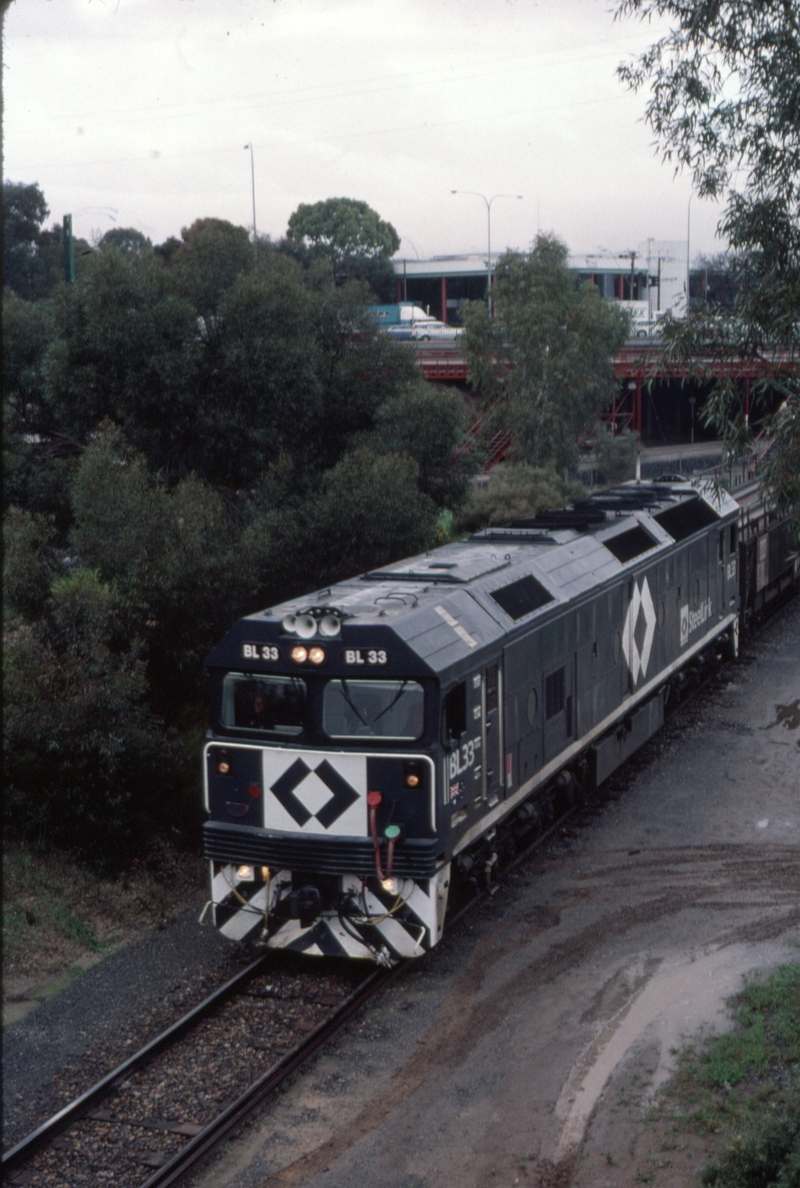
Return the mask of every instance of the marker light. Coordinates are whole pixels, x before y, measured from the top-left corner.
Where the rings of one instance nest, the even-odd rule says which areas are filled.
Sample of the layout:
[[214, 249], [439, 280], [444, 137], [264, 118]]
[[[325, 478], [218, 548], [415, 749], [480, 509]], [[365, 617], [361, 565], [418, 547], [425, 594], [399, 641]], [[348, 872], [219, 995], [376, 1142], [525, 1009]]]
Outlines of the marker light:
[[259, 799], [261, 797], [262, 793], [261, 787], [256, 783], [250, 783], [248, 787], [248, 794], [251, 798], [255, 799]]
[[305, 663], [308, 657], [308, 652], [306, 648], [302, 646], [296, 646], [292, 648], [290, 655], [293, 661], [299, 664]]
[[239, 880], [242, 881], [249, 881], [253, 879], [253, 868], [248, 865], [240, 865], [237, 869], [236, 873]]
[[381, 881], [381, 886], [384, 891], [393, 894], [397, 894], [397, 881], [393, 878], [386, 878]]
[[384, 830], [384, 836], [390, 840], [396, 840], [400, 837], [401, 830], [400, 826], [394, 824], [386, 826]]
[[310, 648], [308, 654], [308, 658], [311, 663], [318, 665], [323, 663], [325, 659], [325, 652], [323, 648], [316, 646]]
[[420, 777], [415, 773], [411, 773], [406, 776], [405, 780], [405, 784], [407, 787], [414, 788], [418, 787], [420, 782]]
[[270, 868], [267, 866], [260, 866], [260, 877], [264, 882], [268, 882], [270, 878]]
[[367, 797], [367, 802], [370, 807], [376, 807], [382, 803], [382, 794], [378, 791], [369, 791]]
[[217, 771], [221, 774], [225, 775], [229, 774], [231, 769], [227, 751], [218, 752], [217, 767]]

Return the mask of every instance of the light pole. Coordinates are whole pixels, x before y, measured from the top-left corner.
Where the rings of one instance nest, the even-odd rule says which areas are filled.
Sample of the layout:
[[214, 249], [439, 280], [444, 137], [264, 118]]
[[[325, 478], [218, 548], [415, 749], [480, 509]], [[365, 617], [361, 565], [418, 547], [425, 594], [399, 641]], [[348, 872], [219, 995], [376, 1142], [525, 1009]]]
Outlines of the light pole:
[[492, 275], [491, 250], [491, 205], [497, 198], [522, 199], [523, 195], [499, 194], [494, 195], [489, 199], [481, 192], [454, 190], [450, 193], [477, 196], [483, 199], [487, 209], [487, 305], [490, 316], [492, 311], [491, 289]]
[[254, 164], [253, 147], [252, 142], [245, 145], [244, 149], [250, 151], [251, 163], [252, 204], [253, 226], [253, 237], [254, 255], [257, 255], [256, 213], [254, 172]]
[[690, 298], [690, 222], [691, 202], [693, 197], [693, 193], [691, 193], [687, 207], [687, 255], [686, 278], [686, 316], [689, 312]]

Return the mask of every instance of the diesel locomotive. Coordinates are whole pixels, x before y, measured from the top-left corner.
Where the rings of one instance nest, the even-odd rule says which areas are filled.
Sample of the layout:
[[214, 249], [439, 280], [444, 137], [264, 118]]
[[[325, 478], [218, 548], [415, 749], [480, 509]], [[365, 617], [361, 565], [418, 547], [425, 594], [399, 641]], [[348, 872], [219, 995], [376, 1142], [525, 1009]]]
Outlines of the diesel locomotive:
[[666, 702], [711, 652], [737, 654], [743, 599], [752, 608], [770, 586], [770, 527], [766, 522], [740, 542], [740, 506], [729, 494], [670, 477], [656, 482], [623, 484], [558, 511], [541, 513], [354, 578], [240, 620], [207, 657], [212, 679], [211, 717], [205, 752], [205, 854], [210, 864], [211, 904], [216, 928], [235, 941], [259, 934], [270, 947], [388, 962], [420, 955], [440, 941], [453, 885], [465, 879], [492, 885], [504, 844], [547, 826], [558, 805], [589, 793], [662, 726]]

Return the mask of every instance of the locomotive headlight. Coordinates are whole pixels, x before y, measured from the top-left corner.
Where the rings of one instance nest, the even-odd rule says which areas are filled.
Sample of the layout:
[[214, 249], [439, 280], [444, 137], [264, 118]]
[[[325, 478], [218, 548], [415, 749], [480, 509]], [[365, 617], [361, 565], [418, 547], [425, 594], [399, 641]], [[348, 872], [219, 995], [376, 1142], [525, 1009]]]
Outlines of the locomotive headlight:
[[292, 660], [296, 663], [300, 664], [305, 663], [308, 658], [308, 650], [302, 646], [296, 646], [292, 648], [290, 655]]
[[217, 771], [221, 774], [226, 775], [230, 773], [230, 765], [227, 760], [222, 759], [218, 762], [217, 767]]
[[323, 648], [317, 646], [309, 648], [308, 657], [310, 662], [316, 665], [319, 665], [323, 663], [325, 659], [325, 652]]
[[241, 881], [249, 881], [253, 879], [253, 868], [248, 865], [239, 865], [236, 870], [237, 878]]
[[398, 889], [397, 881], [393, 878], [386, 878], [381, 881], [381, 886], [383, 890], [391, 894], [396, 894]]
[[415, 773], [410, 773], [406, 776], [405, 783], [407, 787], [415, 788], [419, 786], [420, 781], [420, 777]]

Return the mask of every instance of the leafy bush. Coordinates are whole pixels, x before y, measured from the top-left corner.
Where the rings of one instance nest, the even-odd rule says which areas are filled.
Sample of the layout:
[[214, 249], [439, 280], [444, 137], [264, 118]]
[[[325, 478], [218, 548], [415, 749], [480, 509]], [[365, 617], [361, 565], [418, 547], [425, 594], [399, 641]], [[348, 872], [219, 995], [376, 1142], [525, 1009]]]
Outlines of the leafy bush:
[[561, 507], [572, 500], [585, 495], [585, 490], [581, 484], [564, 481], [554, 471], [525, 465], [505, 465], [492, 471], [487, 484], [474, 486], [469, 500], [456, 515], [453, 531], [454, 536], [475, 532], [487, 527], [507, 523], [512, 520], [532, 515], [538, 511]]
[[636, 460], [641, 451], [637, 435], [629, 429], [615, 435], [605, 426], [598, 425], [596, 437], [596, 454], [597, 466], [606, 483], [613, 484], [634, 478], [635, 473]]
[[701, 1174], [701, 1184], [728, 1188], [800, 1188], [800, 1097], [789, 1112], [777, 1118], [769, 1119], [734, 1141], [719, 1161], [704, 1168]]
[[120, 649], [118, 611], [114, 590], [93, 571], [82, 569], [55, 581], [43, 617], [32, 625], [20, 620], [12, 621], [6, 629], [4, 669], [5, 817], [7, 832], [44, 846], [65, 845], [101, 869], [124, 865], [144, 841], [155, 822], [168, 816], [177, 747], [145, 705], [146, 680], [137, 645]]

